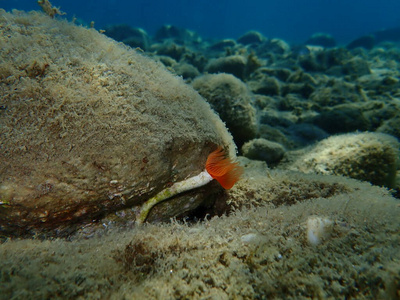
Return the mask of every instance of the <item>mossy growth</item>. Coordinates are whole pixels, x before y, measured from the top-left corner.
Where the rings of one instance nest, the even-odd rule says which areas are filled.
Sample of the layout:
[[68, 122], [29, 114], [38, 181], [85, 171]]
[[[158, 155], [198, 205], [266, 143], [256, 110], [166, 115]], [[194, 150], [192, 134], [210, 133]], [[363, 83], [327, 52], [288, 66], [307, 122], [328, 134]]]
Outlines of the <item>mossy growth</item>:
[[[10, 299], [18, 291], [20, 296], [27, 299], [66, 298], [154, 299], [161, 295], [165, 299], [202, 299], [206, 298], [223, 299], [241, 298], [246, 299], [291, 299], [308, 298], [397, 299], [400, 265], [399, 211], [398, 200], [392, 198], [386, 190], [369, 184], [349, 179], [329, 176], [303, 175], [275, 170], [271, 185], [278, 185], [281, 179], [286, 177], [287, 193], [296, 189], [294, 182], [301, 178], [303, 182], [299, 186], [318, 181], [339, 184], [334, 191], [319, 192], [319, 186], [310, 184], [310, 189], [315, 189], [314, 197], [282, 205], [261, 203], [245, 208], [237, 209], [228, 216], [216, 217], [193, 224], [173, 222], [166, 224], [149, 224], [124, 230], [111, 223], [103, 223], [105, 229], [82, 237], [76, 236], [68, 240], [10, 240], [0, 245], [0, 299]], [[313, 215], [325, 217], [333, 221], [333, 230], [330, 238], [315, 246], [307, 245], [306, 222]], [[247, 194], [248, 201], [255, 203], [260, 194]], [[242, 179], [250, 187], [254, 182], [252, 177]], [[277, 197], [285, 197], [276, 190], [269, 190]], [[245, 189], [239, 185], [233, 189]]]
[[38, 3], [42, 9], [44, 13], [45, 13], [52, 18], [53, 18], [57, 15], [64, 15], [67, 13], [62, 12], [59, 8], [55, 7], [51, 4], [49, 0], [37, 0]]

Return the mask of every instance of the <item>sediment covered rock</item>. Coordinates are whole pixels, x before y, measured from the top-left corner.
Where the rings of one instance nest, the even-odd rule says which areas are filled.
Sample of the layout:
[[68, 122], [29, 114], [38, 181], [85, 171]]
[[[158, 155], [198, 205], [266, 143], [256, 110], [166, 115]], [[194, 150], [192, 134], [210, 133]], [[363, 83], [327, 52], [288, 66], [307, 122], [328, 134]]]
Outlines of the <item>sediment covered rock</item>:
[[[153, 61], [121, 44], [115, 42], [95, 30], [76, 26], [65, 21], [57, 21], [37, 12], [26, 13], [20, 12], [8, 13], [0, 10], [0, 96], [1, 100], [0, 121], [0, 235], [15, 235], [32, 234], [43, 229], [50, 230], [59, 235], [73, 229], [72, 224], [90, 221], [111, 212], [140, 204], [172, 182], [178, 181], [202, 171], [208, 154], [220, 144], [232, 149], [232, 139], [222, 122], [203, 99], [180, 79], [172, 75], [159, 63]], [[190, 196], [186, 205], [173, 208], [175, 201], [169, 201], [161, 214], [166, 217], [175, 215], [176, 211], [189, 210], [196, 207], [202, 200], [198, 192]]]

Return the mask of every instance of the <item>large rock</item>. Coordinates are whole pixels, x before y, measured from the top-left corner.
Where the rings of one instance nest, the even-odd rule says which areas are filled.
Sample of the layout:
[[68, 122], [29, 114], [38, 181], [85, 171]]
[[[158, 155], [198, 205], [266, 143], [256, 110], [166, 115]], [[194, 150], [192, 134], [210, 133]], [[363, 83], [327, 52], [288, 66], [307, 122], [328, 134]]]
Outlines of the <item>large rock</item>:
[[[173, 182], [178, 181], [202, 171], [208, 155], [219, 144], [234, 150], [232, 139], [222, 122], [203, 99], [180, 79], [172, 75], [161, 65], [91, 29], [87, 29], [62, 21], [58, 21], [36, 12], [29, 13], [17, 12], [11, 14], [0, 10], [0, 97], [1, 101], [0, 120], [0, 235], [32, 234], [45, 229], [61, 234], [73, 230], [72, 224], [92, 220], [111, 212], [138, 205]], [[163, 217], [168, 217], [194, 208], [204, 199], [197, 193], [191, 194], [188, 202], [179, 197], [164, 204]], [[185, 205], [176, 207], [177, 202]]]
[[247, 62], [245, 58], [241, 55], [230, 55], [232, 56], [220, 57], [212, 60], [207, 64], [205, 68], [206, 72], [211, 73], [227, 73], [231, 74], [240, 79], [243, 79], [246, 67]]
[[304, 149], [287, 153], [287, 159], [292, 162], [285, 166], [284, 164], [279, 167], [299, 171], [305, 173], [311, 173], [329, 175], [338, 175], [353, 178], [364, 181], [368, 181], [373, 184], [392, 188], [396, 188], [396, 175], [399, 158], [399, 144], [395, 137], [381, 133], [366, 132], [364, 133], [356, 133], [344, 134], [330, 137], [321, 141], [314, 146]]
[[145, 51], [149, 48], [150, 44], [150, 38], [145, 30], [139, 28], [135, 28], [130, 26], [126, 24], [119, 24], [106, 27], [105, 32], [106, 35], [116, 40], [124, 43], [134, 48], [138, 47]]
[[192, 82], [192, 86], [207, 100], [218, 113], [222, 120], [226, 122], [227, 126], [231, 132], [237, 145], [240, 146], [247, 141], [256, 137], [257, 132], [256, 111], [252, 103], [252, 95], [245, 84], [240, 80], [230, 74], [220, 73], [222, 74], [209, 74], [198, 77]]
[[283, 157], [285, 153], [284, 147], [278, 143], [267, 140], [262, 138], [257, 138], [259, 139], [254, 139], [247, 142], [243, 145], [241, 149], [243, 156], [251, 159], [265, 161], [269, 166], [273, 166], [277, 164]]

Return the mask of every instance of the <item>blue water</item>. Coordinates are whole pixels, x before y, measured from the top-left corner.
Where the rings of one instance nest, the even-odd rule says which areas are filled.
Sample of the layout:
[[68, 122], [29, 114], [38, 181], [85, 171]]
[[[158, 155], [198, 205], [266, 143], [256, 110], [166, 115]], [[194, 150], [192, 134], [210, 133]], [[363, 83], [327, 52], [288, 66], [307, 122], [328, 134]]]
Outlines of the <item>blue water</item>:
[[[66, 0], [52, 0], [53, 5], [59, 7], [67, 13], [67, 18], [77, 17], [88, 23], [94, 20], [96, 28], [101, 28], [109, 24], [123, 23], [142, 28], [152, 34], [163, 24], [171, 24], [187, 28], [198, 32], [201, 36], [209, 38], [237, 38], [245, 32], [252, 29], [260, 31], [269, 38], [276, 37], [284, 39], [290, 42], [303, 42], [312, 34], [316, 32], [324, 32], [332, 34], [339, 43], [346, 43], [360, 36], [382, 29], [400, 26], [400, 0], [281, 0], [275, 1], [269, 0], [199, 0], [195, 1], [185, 0], [162, 0], [158, 1], [140, 0], [135, 1], [95, 0], [76, 1]], [[9, 10], [13, 8], [25, 10], [40, 9], [35, 0], [0, 0], [0, 7]]]

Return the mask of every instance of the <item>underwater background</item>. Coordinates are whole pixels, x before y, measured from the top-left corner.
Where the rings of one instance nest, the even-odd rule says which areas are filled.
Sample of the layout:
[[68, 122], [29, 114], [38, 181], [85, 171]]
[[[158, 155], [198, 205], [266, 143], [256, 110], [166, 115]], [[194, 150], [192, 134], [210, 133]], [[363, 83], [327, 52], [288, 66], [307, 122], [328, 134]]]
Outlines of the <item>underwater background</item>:
[[56, 10], [45, 0], [16, 1], [0, 0], [0, 299], [400, 299], [400, 32], [399, 1], [162, 1], [51, 1]]
[[[400, 1], [394, 0], [375, 1], [351, 0], [307, 0], [257, 1], [223, 0], [215, 1], [211, 0], [193, 1], [182, 0], [162, 1], [148, 1], [144, 0], [132, 1], [105, 0], [73, 1], [60, 0], [51, 2], [54, 6], [59, 7], [70, 17], [74, 16], [88, 23], [94, 20], [96, 29], [118, 23], [142, 28], [152, 35], [164, 24], [169, 24], [193, 30], [205, 38], [237, 38], [249, 30], [257, 30], [267, 37], [272, 38], [280, 38], [290, 42], [301, 43], [317, 32], [329, 33], [340, 43], [347, 43], [356, 38], [376, 31], [400, 26]], [[0, 0], [0, 7], [6, 10], [14, 8], [24, 10], [38, 9], [36, 1], [30, 0]]]

